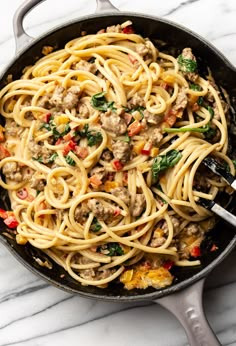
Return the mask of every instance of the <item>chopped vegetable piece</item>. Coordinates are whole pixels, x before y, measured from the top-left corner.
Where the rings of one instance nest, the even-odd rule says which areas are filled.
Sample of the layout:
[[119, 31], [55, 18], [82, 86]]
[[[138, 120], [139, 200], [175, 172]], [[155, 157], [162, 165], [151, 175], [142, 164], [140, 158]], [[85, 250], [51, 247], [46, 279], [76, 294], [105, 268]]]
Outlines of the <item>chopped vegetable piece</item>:
[[58, 154], [57, 153], [53, 153], [50, 158], [49, 157], [48, 163], [53, 163], [58, 156]]
[[22, 200], [26, 199], [28, 197], [28, 193], [26, 188], [22, 188], [21, 190], [17, 191], [16, 195], [18, 195], [16, 196]]
[[233, 163], [235, 168], [236, 168], [236, 160], [232, 160]]
[[137, 111], [142, 115], [142, 119], [144, 117], [144, 113], [143, 112], [145, 109], [145, 107], [141, 106], [137, 106], [133, 108], [125, 108], [125, 112], [130, 113], [132, 114], [133, 112]]
[[11, 156], [10, 152], [2, 145], [0, 145], [0, 160], [1, 160], [7, 157]]
[[88, 137], [88, 146], [93, 146], [97, 144], [101, 143], [103, 138], [101, 133], [100, 132], [96, 132], [92, 133], [92, 132], [88, 135], [87, 139]]
[[163, 264], [163, 268], [167, 269], [168, 270], [169, 270], [173, 267], [174, 263], [173, 261], [169, 260], [165, 261]]
[[5, 130], [0, 124], [0, 142], [4, 142], [5, 140], [4, 132]]
[[0, 208], [0, 218], [6, 219], [8, 216], [7, 210], [6, 212], [5, 210]]
[[201, 91], [202, 90], [201, 86], [200, 86], [196, 84], [192, 84], [194, 83], [190, 84], [190, 89], [196, 91]]
[[70, 151], [75, 149], [76, 145], [76, 143], [72, 140], [71, 139], [67, 145], [66, 143], [66, 147], [65, 145], [63, 152], [63, 155], [67, 155]]
[[101, 230], [102, 228], [101, 224], [99, 223], [96, 217], [95, 216], [90, 227], [90, 230], [95, 233]]
[[121, 161], [117, 160], [114, 160], [112, 163], [113, 166], [115, 170], [119, 171], [123, 169], [124, 166]]
[[177, 119], [177, 112], [171, 109], [165, 114], [164, 119], [168, 124], [171, 128], [174, 125]]
[[128, 130], [128, 135], [131, 137], [139, 133], [143, 128], [142, 124], [139, 121], [135, 120], [134, 122], [129, 125]]
[[141, 149], [141, 154], [144, 155], [145, 155], [149, 156], [151, 152], [152, 144], [151, 142], [147, 142], [144, 146], [142, 150]]
[[109, 109], [110, 109], [113, 111], [117, 110], [116, 109], [114, 106], [114, 101], [108, 102], [105, 97], [106, 93], [107, 92], [102, 92], [97, 94], [96, 94], [92, 96], [91, 101], [91, 103], [92, 107], [98, 110], [105, 112]]
[[171, 167], [178, 163], [182, 156], [182, 154], [178, 151], [174, 149], [172, 150], [171, 150], [164, 155], [160, 155], [155, 158], [153, 162], [152, 169], [152, 175], [154, 180], [157, 180], [160, 172], [165, 170]]
[[136, 61], [137, 63], [137, 59], [131, 54], [128, 54], [128, 57], [131, 63], [134, 64]]
[[102, 247], [98, 247], [98, 252], [101, 252], [101, 250], [106, 251], [106, 250], [109, 252], [105, 254], [109, 256], [120, 256], [124, 254], [124, 252], [122, 248], [119, 243], [112, 242], [101, 246]]
[[87, 148], [78, 146], [75, 147], [75, 152], [78, 157], [84, 159], [88, 156], [88, 152], [89, 153]]
[[202, 106], [204, 102], [204, 100], [203, 96], [201, 96], [199, 97], [197, 102], [199, 106]]
[[169, 133], [187, 132], [198, 132], [203, 133], [209, 131], [210, 128], [208, 124], [202, 127], [196, 128], [187, 127], [173, 128], [164, 128], [163, 131]]
[[216, 245], [216, 244], [213, 244], [210, 250], [210, 252], [213, 252], [219, 249], [218, 248]]
[[127, 34], [134, 34], [135, 32], [132, 26], [130, 25], [122, 29], [122, 33]]
[[13, 229], [17, 227], [19, 223], [18, 222], [15, 217], [16, 216], [8, 216], [5, 220], [4, 218], [4, 222], [9, 228]]
[[101, 185], [102, 185], [102, 181], [96, 176], [98, 175], [94, 175], [90, 177], [89, 180], [91, 185], [96, 188]]
[[32, 160], [37, 161], [41, 163], [43, 162], [43, 160], [41, 156], [37, 158], [36, 157], [32, 157]]
[[201, 251], [199, 246], [196, 246], [192, 248], [190, 252], [190, 255], [193, 257], [197, 257], [201, 256]]
[[208, 106], [207, 109], [209, 112], [211, 116], [211, 120], [214, 116], [214, 111], [212, 107]]
[[190, 72], [195, 72], [197, 68], [197, 62], [191, 59], [184, 58], [182, 54], [180, 54], [177, 59], [181, 71], [189, 73]]
[[65, 159], [68, 164], [72, 166], [75, 166], [76, 164], [76, 162], [68, 155], [64, 157], [66, 158]]
[[49, 122], [51, 118], [51, 113], [49, 112], [50, 113], [46, 113], [44, 117], [46, 123], [50, 123]]

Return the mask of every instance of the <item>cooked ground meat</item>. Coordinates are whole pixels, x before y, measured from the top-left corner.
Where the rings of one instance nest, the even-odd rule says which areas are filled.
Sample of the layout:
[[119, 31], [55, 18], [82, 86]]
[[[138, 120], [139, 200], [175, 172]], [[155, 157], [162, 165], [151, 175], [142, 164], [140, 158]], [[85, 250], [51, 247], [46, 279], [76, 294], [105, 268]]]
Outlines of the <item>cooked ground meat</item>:
[[110, 132], [112, 132], [116, 134], [117, 135], [121, 135], [127, 132], [127, 126], [124, 119], [120, 117], [115, 113], [112, 113], [111, 110], [110, 110], [105, 113], [102, 113], [101, 116], [102, 128]]
[[87, 205], [86, 203], [81, 203], [80, 205], [76, 207], [74, 217], [76, 222], [83, 224], [87, 219], [89, 214], [90, 210]]
[[157, 125], [161, 123], [163, 119], [163, 116], [159, 115], [153, 114], [146, 110], [144, 110], [143, 113], [144, 114], [144, 118], [148, 124], [155, 125]]
[[[179, 233], [180, 220], [177, 218], [173, 216], [170, 216], [171, 221], [173, 225], [174, 236], [175, 235]], [[169, 230], [168, 226], [166, 221], [160, 221], [157, 225], [157, 227], [161, 229], [164, 233], [164, 234], [168, 234]]]
[[147, 39], [145, 40], [145, 44], [141, 43], [136, 44], [136, 52], [142, 57], [148, 56], [152, 56], [152, 51], [153, 45], [151, 41]]
[[152, 145], [157, 147], [160, 143], [163, 138], [162, 130], [160, 128], [156, 127], [150, 127], [142, 133], [145, 138], [149, 141], [151, 141]]
[[117, 141], [112, 143], [112, 146], [113, 154], [115, 158], [123, 163], [125, 163], [129, 161], [130, 160], [131, 148], [130, 144], [121, 140], [119, 140]]
[[130, 200], [130, 195], [128, 190], [126, 189], [128, 188], [122, 187], [118, 187], [116, 188], [111, 190], [111, 194], [112, 194], [117, 197], [121, 199], [127, 206], [129, 206]]
[[127, 104], [128, 108], [134, 108], [136, 106], [145, 106], [145, 102], [143, 97], [142, 97], [136, 93], [128, 102]]
[[208, 176], [200, 173], [201, 172], [196, 172], [193, 183], [194, 188], [198, 190], [199, 191], [203, 192], [207, 192], [211, 186], [211, 184], [207, 181]]
[[107, 173], [104, 167], [95, 166], [92, 170], [91, 168], [90, 174], [91, 176], [96, 175], [101, 181], [106, 177], [106, 173]]
[[146, 202], [144, 194], [136, 194], [134, 203], [131, 204], [131, 214], [135, 217], [139, 217], [142, 212], [146, 204]]
[[115, 25], [107, 27], [106, 30], [107, 33], [114, 33], [112, 32], [117, 33], [121, 33], [122, 31], [121, 25], [119, 24], [117, 25]]
[[30, 184], [30, 187], [37, 190], [38, 191], [43, 191], [45, 187], [45, 183], [46, 183], [45, 179], [38, 178], [37, 175], [38, 174], [36, 174], [32, 176]]
[[176, 99], [175, 102], [174, 107], [173, 105], [173, 110], [178, 111], [180, 110], [184, 110], [186, 108], [188, 100], [187, 97], [186, 93], [185, 88], [180, 88]]
[[114, 212], [112, 208], [106, 207], [98, 200], [96, 199], [90, 199], [88, 202], [88, 206], [89, 208], [93, 213], [96, 218], [105, 221], [109, 221], [114, 214]]
[[37, 106], [40, 107], [44, 108], [49, 109], [51, 108], [50, 99], [48, 95], [45, 95], [41, 97], [40, 98], [38, 101], [38, 102]]
[[29, 142], [29, 146], [28, 147], [32, 154], [32, 158], [33, 157], [36, 159], [40, 159], [41, 162], [45, 164], [47, 164], [49, 160], [49, 159], [53, 153], [53, 151], [49, 149], [42, 144], [43, 145], [37, 144], [32, 138]]
[[90, 72], [93, 74], [95, 74], [97, 70], [97, 68], [95, 64], [93, 63], [88, 62], [84, 60], [80, 60], [79, 62], [72, 65], [72, 69], [75, 70], [80, 70]]
[[187, 235], [192, 235], [198, 233], [200, 229], [198, 224], [194, 223], [189, 223], [187, 227], [186, 226], [186, 231]]
[[113, 269], [108, 269], [100, 271], [92, 269], [85, 269], [80, 271], [80, 276], [85, 279], [88, 280], [100, 280], [105, 279], [113, 274], [115, 270]]
[[110, 162], [113, 158], [114, 157], [112, 152], [110, 150], [106, 149], [102, 154], [101, 158], [105, 161]]
[[14, 120], [10, 121], [9, 122], [8, 118], [5, 126], [5, 132], [6, 136], [11, 136], [15, 137], [20, 135], [24, 130], [24, 128], [23, 128], [17, 124]]
[[18, 164], [17, 162], [8, 162], [3, 165], [2, 171], [6, 178], [13, 180], [17, 182], [21, 182], [23, 178], [22, 174], [21, 169]]
[[155, 248], [160, 246], [164, 244], [166, 240], [166, 238], [164, 237], [153, 237], [150, 243], [151, 248], [152, 247], [156, 247]]
[[[184, 50], [183, 48], [182, 54], [183, 58], [188, 59], [195, 61], [196, 61], [196, 57], [193, 54], [191, 48], [185, 48]], [[195, 72], [183, 72], [184, 76], [189, 80], [193, 82], [196, 82], [197, 78], [198, 80], [199, 75]]]
[[51, 107], [52, 106], [53, 106], [59, 109], [62, 108], [63, 104], [64, 91], [65, 89], [63, 87], [57, 86], [54, 91], [50, 100]]
[[81, 92], [81, 90], [79, 86], [73, 86], [68, 89], [66, 94], [64, 98], [63, 99], [63, 107], [64, 109], [68, 109], [70, 110], [74, 108], [78, 105], [79, 99]]
[[79, 112], [79, 117], [85, 119], [87, 119], [89, 117], [90, 113], [89, 109], [87, 105], [83, 103], [79, 103], [77, 107], [77, 109]]

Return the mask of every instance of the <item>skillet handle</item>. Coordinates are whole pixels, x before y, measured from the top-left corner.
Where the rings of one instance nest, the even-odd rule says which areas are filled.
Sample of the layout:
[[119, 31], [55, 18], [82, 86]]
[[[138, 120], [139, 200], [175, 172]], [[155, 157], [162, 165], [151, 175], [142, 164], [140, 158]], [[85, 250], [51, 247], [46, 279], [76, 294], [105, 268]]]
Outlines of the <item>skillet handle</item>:
[[97, 13], [108, 12], [119, 12], [119, 10], [108, 0], [96, 0], [97, 4], [97, 7], [95, 12]]
[[203, 309], [202, 300], [202, 295], [204, 283], [204, 278], [194, 284], [172, 295], [164, 297], [154, 301], [164, 307], [171, 312], [172, 312], [182, 325], [184, 327], [190, 346], [219, 346], [221, 345], [219, 341], [209, 325], [204, 313]]
[[16, 48], [16, 54], [34, 39], [26, 33], [23, 26], [23, 22], [24, 18], [28, 12], [29, 12], [37, 5], [46, 0], [25, 0], [21, 6], [19, 7], [15, 13], [13, 20], [13, 29], [15, 38]]

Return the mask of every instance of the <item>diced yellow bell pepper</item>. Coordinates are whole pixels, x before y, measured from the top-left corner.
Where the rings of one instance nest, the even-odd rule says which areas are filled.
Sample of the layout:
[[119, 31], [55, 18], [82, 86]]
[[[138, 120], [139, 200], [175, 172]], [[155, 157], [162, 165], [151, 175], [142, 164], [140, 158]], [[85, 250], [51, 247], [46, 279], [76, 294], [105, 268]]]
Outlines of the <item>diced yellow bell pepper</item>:
[[115, 187], [119, 187], [119, 183], [114, 181], [109, 181], [109, 180], [105, 182], [104, 187], [106, 192], [110, 192], [111, 190], [117, 188]]
[[151, 150], [150, 155], [152, 157], [156, 157], [159, 153], [159, 148], [155, 147], [154, 146]]
[[176, 80], [175, 76], [169, 75], [164, 75], [163, 77], [162, 75], [162, 79], [165, 83], [170, 84], [174, 84]]
[[144, 145], [145, 145], [145, 141], [139, 141], [133, 146], [133, 150], [136, 154], [140, 154], [142, 149], [143, 149]]
[[69, 117], [65, 115], [59, 115], [55, 117], [54, 120], [55, 124], [58, 125], [67, 124], [69, 121]]
[[16, 236], [16, 240], [17, 244], [24, 245], [26, 244], [28, 240], [26, 239], [28, 238], [26, 238], [20, 234], [17, 234]]

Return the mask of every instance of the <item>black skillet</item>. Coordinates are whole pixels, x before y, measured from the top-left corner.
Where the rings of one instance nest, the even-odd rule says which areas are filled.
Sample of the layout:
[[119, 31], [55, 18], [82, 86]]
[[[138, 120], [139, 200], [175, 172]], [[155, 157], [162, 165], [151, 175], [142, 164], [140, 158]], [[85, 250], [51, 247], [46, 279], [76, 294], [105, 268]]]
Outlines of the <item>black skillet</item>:
[[[0, 220], [0, 240], [23, 265], [52, 285], [71, 293], [76, 293], [84, 297], [115, 302], [129, 302], [152, 301], [162, 305], [172, 312], [179, 320], [185, 329], [191, 346], [208, 346], [221, 345], [209, 326], [204, 314], [202, 304], [202, 293], [205, 277], [232, 251], [236, 243], [235, 231], [222, 221], [218, 223], [216, 228], [210, 233], [202, 246], [202, 266], [190, 268], [178, 268], [173, 271], [175, 278], [174, 285], [157, 291], [153, 289], [126, 291], [118, 284], [114, 284], [105, 289], [101, 289], [94, 287], [84, 287], [74, 280], [60, 267], [53, 262], [53, 270], [40, 266], [34, 259], [38, 257], [43, 260], [46, 256], [39, 251], [28, 245], [23, 246], [16, 244], [14, 236]], [[65, 43], [81, 34], [81, 30], [90, 33], [96, 33], [99, 29], [128, 20], [132, 21], [136, 31], [145, 37], [149, 37], [153, 40], [160, 40], [168, 44], [157, 42], [158, 46], [162, 45], [162, 49], [177, 55], [184, 47], [192, 47], [200, 62], [201, 72], [206, 73], [204, 66], [209, 66], [218, 84], [225, 88], [229, 94], [233, 106], [236, 95], [236, 70], [218, 50], [199, 36], [185, 28], [163, 19], [140, 14], [119, 12], [108, 0], [97, 0], [97, 13], [66, 24], [48, 32], [41, 37], [35, 40], [28, 36], [23, 28], [23, 21], [25, 14], [43, 0], [27, 0], [18, 10], [14, 17], [14, 30], [17, 50], [16, 55], [1, 77], [0, 84], [1, 89], [6, 83], [7, 77], [11, 73], [14, 79], [19, 78], [24, 67], [34, 63], [41, 55], [43, 45], [49, 45], [62, 48]], [[6, 191], [2, 190], [1, 195], [0, 207], [11, 209]], [[210, 251], [212, 244], [216, 244], [220, 249], [214, 252]], [[231, 108], [231, 123], [235, 122], [233, 108]], [[230, 142], [235, 144], [234, 137], [230, 135]], [[235, 199], [231, 202], [231, 207], [236, 206]]]

